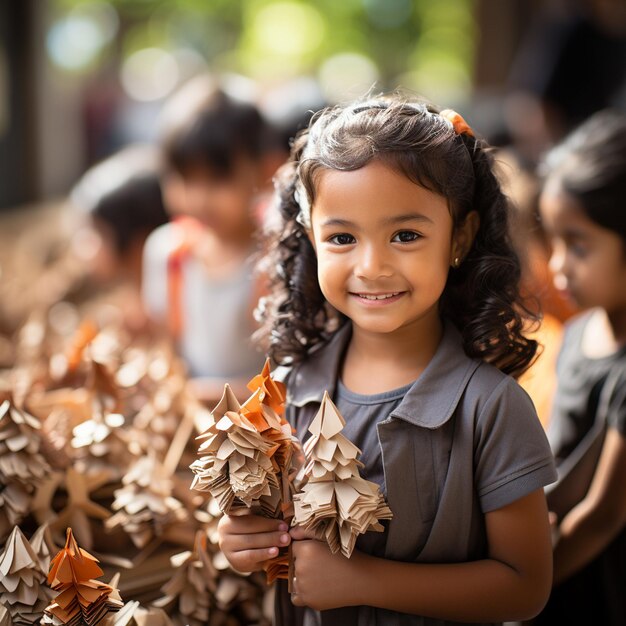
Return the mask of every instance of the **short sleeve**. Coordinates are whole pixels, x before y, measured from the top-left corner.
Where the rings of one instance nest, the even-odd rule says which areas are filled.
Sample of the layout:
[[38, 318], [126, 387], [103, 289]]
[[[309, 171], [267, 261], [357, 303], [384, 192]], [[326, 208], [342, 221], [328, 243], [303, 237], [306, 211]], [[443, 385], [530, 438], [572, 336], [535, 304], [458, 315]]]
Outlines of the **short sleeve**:
[[481, 508], [484, 513], [503, 507], [526, 495], [555, 481], [557, 477], [553, 456], [543, 428], [538, 418], [532, 402], [526, 393], [513, 379], [506, 377], [497, 384], [479, 414], [475, 426], [474, 466], [475, 470], [475, 483]]
[[626, 436], [626, 364], [624, 364], [618, 374], [618, 378], [608, 404], [607, 423], [609, 427], [615, 428], [619, 431], [621, 435]]
[[167, 262], [171, 248], [170, 243], [171, 225], [167, 224], [158, 228], [147, 238], [143, 252], [142, 279], [142, 301], [147, 314], [154, 320], [163, 321], [167, 315], [168, 305], [168, 287]]

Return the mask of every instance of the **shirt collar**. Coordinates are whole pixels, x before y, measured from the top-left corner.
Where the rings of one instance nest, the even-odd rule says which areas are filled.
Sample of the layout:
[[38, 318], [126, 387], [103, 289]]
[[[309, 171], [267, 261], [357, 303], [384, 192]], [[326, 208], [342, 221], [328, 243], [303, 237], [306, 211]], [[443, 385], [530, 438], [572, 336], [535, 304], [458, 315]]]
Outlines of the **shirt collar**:
[[[399, 418], [418, 426], [434, 429], [439, 427], [449, 420], [455, 410], [469, 380], [480, 362], [469, 357], [463, 351], [461, 334], [450, 322], [444, 322], [444, 331], [442, 339], [435, 354], [422, 374], [409, 390], [397, 408], [391, 413], [391, 417]], [[292, 381], [290, 381], [288, 403], [300, 407], [310, 402], [321, 403], [325, 389], [333, 398], [342, 358], [351, 335], [351, 325], [346, 323], [324, 344], [294, 369]]]

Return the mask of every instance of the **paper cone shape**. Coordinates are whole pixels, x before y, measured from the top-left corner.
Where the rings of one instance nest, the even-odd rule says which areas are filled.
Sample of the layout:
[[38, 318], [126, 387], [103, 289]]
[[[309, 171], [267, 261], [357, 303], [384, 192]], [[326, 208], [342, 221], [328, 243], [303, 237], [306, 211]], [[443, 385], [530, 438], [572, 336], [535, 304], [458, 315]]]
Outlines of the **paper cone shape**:
[[248, 389], [252, 392], [260, 391], [260, 401], [264, 404], [270, 407], [279, 415], [283, 415], [286, 395], [286, 390], [285, 386], [282, 382], [276, 381], [270, 376], [270, 360], [266, 359], [261, 373], [251, 379], [247, 385]]
[[162, 589], [164, 596], [153, 603], [155, 607], [162, 608], [176, 621], [180, 621], [191, 626], [202, 626], [211, 623], [212, 612], [219, 612], [215, 605], [214, 596], [217, 586], [217, 572], [211, 563], [211, 559], [207, 551], [207, 537], [205, 532], [197, 531], [193, 550], [174, 555], [171, 559], [171, 563], [175, 570], [174, 576], [170, 580]]
[[20, 523], [29, 511], [31, 498], [36, 485], [50, 473], [51, 468], [39, 451], [41, 443], [41, 425], [39, 420], [25, 411], [18, 409], [9, 398], [0, 402], [0, 542], [4, 539], [13, 526]]
[[143, 548], [153, 539], [161, 536], [166, 532], [187, 519], [187, 512], [180, 501], [172, 496], [173, 482], [164, 472], [162, 464], [153, 457], [145, 456], [138, 459], [123, 479], [124, 486], [114, 492], [115, 498], [112, 507], [116, 514], [104, 521], [106, 529], [121, 526], [138, 548]]
[[94, 557], [78, 546], [69, 527], [65, 546], [52, 560], [52, 564], [48, 577], [48, 583], [58, 594], [55, 599], [45, 610], [42, 624], [62, 624], [94, 626], [109, 614], [118, 610], [124, 605], [116, 589], [95, 579], [103, 574]]
[[263, 418], [249, 406], [246, 412], [250, 419], [245, 414], [228, 385], [226, 385], [222, 398], [211, 414], [212, 420], [207, 430], [197, 438], [201, 443], [198, 450], [200, 458], [191, 465], [191, 470], [195, 474], [191, 487], [201, 491], [209, 491], [218, 502], [221, 510], [225, 513], [230, 513], [232, 509], [261, 505], [262, 496], [272, 497], [272, 488], [279, 491], [280, 485], [271, 456], [278, 448], [277, 444], [264, 438], [258, 428], [263, 426], [260, 422]]
[[4, 604], [14, 624], [33, 624], [39, 622], [43, 611], [52, 598], [52, 593], [47, 587], [43, 586], [46, 578], [38, 556], [20, 530], [16, 525], [6, 543], [4, 550], [0, 555], [0, 602]]
[[51, 536], [50, 530], [47, 524], [44, 524], [35, 531], [30, 540], [30, 544], [33, 550], [38, 557], [42, 572], [46, 574], [49, 572], [52, 555], [58, 551], [58, 547], [55, 546]]
[[294, 497], [294, 516], [292, 522], [314, 532], [317, 537], [326, 541], [333, 553], [340, 551], [347, 557], [351, 555], [358, 535], [370, 530], [381, 532], [383, 527], [378, 520], [391, 519], [392, 515], [377, 485], [360, 477], [359, 468], [363, 464], [357, 459], [361, 451], [341, 434], [345, 421], [326, 392], [321, 405], [309, 428], [311, 436], [304, 445], [306, 457], [305, 475], [308, 481]]

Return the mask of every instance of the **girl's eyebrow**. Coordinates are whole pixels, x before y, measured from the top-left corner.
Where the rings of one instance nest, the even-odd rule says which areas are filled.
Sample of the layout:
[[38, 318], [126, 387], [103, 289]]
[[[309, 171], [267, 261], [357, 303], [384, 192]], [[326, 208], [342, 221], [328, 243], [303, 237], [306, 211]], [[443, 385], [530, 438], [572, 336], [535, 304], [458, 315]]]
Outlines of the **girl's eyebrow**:
[[[396, 224], [411, 221], [417, 221], [430, 223], [434, 223], [432, 219], [420, 213], [408, 213], [405, 214], [389, 217], [382, 220], [382, 224]], [[321, 223], [321, 227], [335, 226], [352, 227], [356, 226], [352, 221], [341, 218], [329, 218]]]

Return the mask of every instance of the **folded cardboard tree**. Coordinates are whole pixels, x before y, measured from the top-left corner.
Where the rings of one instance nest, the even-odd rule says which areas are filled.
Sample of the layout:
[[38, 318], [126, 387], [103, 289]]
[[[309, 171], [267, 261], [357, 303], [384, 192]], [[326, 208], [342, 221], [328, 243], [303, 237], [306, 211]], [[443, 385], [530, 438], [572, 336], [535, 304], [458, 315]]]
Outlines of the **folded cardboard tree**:
[[[284, 385], [272, 379], [268, 360], [261, 373], [250, 381], [248, 387], [253, 393], [242, 406], [227, 384], [222, 398], [211, 414], [211, 421], [206, 431], [197, 438], [201, 441], [198, 451], [200, 458], [190, 466], [194, 476], [191, 487], [203, 491], [209, 491], [217, 501], [222, 512], [228, 514], [243, 509], [249, 509], [267, 517], [289, 519], [291, 512], [291, 498], [294, 491], [293, 482], [298, 469], [297, 462], [299, 443], [292, 433], [292, 429], [282, 416], [284, 411], [285, 391]], [[268, 583], [278, 577], [288, 578], [289, 552], [285, 549], [275, 558], [269, 561], [266, 568]]]
[[[48, 561], [45, 555], [47, 551], [42, 549], [44, 559], [41, 559], [37, 551], [25, 537], [19, 527], [15, 526], [6, 543], [3, 551], [0, 555], [0, 601], [6, 609], [8, 615], [14, 624], [32, 624], [39, 623], [42, 613], [51, 600], [53, 594], [45, 584]], [[41, 548], [40, 538], [42, 534], [38, 531], [39, 535], [32, 537], [37, 548]]]
[[80, 626], [93, 626], [99, 623], [109, 614], [117, 611], [124, 606], [116, 589], [95, 579], [104, 573], [97, 564], [97, 559], [79, 547], [74, 538], [71, 528], [67, 528], [66, 546], [53, 558], [47, 582], [58, 594], [54, 600], [45, 610], [41, 624]]
[[377, 484], [364, 479], [358, 474], [362, 464], [358, 459], [361, 451], [341, 433], [346, 423], [326, 391], [321, 406], [309, 428], [311, 436], [304, 445], [306, 460], [304, 472], [307, 482], [293, 498], [294, 510], [292, 525], [300, 525], [314, 533], [316, 537], [327, 542], [333, 554], [339, 551], [346, 557], [351, 556], [358, 535], [368, 531], [384, 531], [380, 520], [392, 519], [392, 513], [386, 504]]
[[51, 472], [49, 465], [40, 453], [41, 439], [41, 423], [37, 418], [17, 406], [11, 397], [0, 396], [0, 541], [7, 536], [13, 526], [20, 523], [30, 510], [32, 495], [38, 482]]

